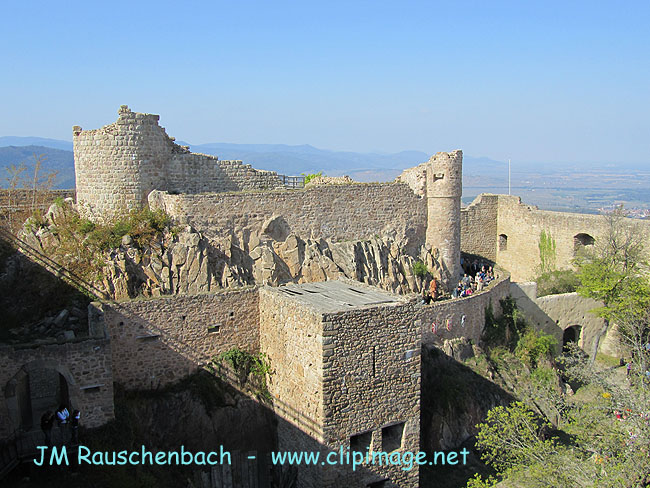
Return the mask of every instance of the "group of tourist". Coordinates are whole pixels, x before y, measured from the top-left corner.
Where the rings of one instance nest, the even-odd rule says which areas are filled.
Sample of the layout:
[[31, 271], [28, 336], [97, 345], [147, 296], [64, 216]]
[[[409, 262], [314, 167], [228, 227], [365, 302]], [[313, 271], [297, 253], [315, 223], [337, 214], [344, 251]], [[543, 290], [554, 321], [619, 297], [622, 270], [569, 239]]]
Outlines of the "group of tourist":
[[[464, 276], [458, 283], [451, 293], [452, 298], [466, 297], [481, 291], [497, 278], [492, 265], [479, 264], [476, 259], [474, 262], [468, 265], [463, 263]], [[422, 291], [422, 303], [427, 304], [438, 299], [441, 294], [438, 280], [434, 277], [430, 281], [423, 284]]]
[[[466, 270], [463, 277], [452, 292], [452, 298], [466, 297], [481, 291], [491, 283], [495, 278], [494, 270], [492, 266], [482, 265], [479, 269], [477, 264], [476, 268], [479, 270], [474, 274], [469, 274]], [[475, 269], [474, 265], [471, 265], [470, 270]]]
[[[48, 447], [52, 446], [52, 432], [55, 420], [60, 434], [60, 444], [63, 445], [69, 441], [71, 445], [78, 445], [78, 433], [80, 417], [80, 411], [75, 409], [70, 416], [68, 408], [64, 405], [60, 405], [59, 409], [54, 412], [49, 410], [44, 413], [41, 418], [41, 428], [45, 436], [45, 442]], [[70, 429], [70, 437], [68, 440], [68, 429]]]

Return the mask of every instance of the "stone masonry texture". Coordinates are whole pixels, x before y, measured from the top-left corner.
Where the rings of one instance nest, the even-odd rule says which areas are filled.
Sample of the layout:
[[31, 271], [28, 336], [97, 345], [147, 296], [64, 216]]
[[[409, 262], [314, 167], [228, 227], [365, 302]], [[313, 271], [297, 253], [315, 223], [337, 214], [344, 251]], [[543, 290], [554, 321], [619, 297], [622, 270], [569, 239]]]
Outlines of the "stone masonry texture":
[[430, 159], [427, 171], [427, 203], [428, 209], [426, 237], [426, 245], [439, 249], [439, 259], [445, 273], [442, 278], [445, 286], [449, 289], [456, 285], [456, 280], [460, 275], [460, 200], [462, 192], [462, 151], [458, 150], [448, 153], [438, 153]]
[[251, 190], [281, 187], [281, 182], [275, 172], [256, 170], [240, 161], [220, 161], [214, 156], [190, 153], [187, 148], [176, 144], [158, 124], [159, 115], [134, 113], [126, 106], [121, 106], [117, 122], [95, 130], [83, 130], [78, 126], [73, 127], [73, 135], [77, 196], [77, 201], [81, 214], [96, 221], [106, 220], [125, 211], [139, 208], [145, 203], [148, 193], [154, 189], [189, 193]]
[[[512, 281], [526, 281], [534, 279], [539, 273], [540, 260], [539, 241], [542, 230], [556, 241], [556, 253], [555, 268], [560, 269], [570, 269], [576, 253], [576, 237], [582, 234], [589, 236], [596, 241], [606, 236], [607, 226], [605, 217], [598, 215], [578, 214], [540, 210], [536, 207], [522, 204], [519, 197], [504, 195], [479, 195], [472, 204], [461, 211], [463, 224], [462, 237], [462, 250], [469, 253], [481, 255], [496, 262], [511, 273]], [[650, 237], [650, 222], [636, 219], [624, 219], [624, 225], [630, 228], [634, 228], [646, 242]], [[505, 245], [499, 244], [499, 235], [508, 240]]]
[[184, 194], [177, 195], [154, 191], [149, 198], [151, 208], [162, 208], [181, 223], [188, 224], [205, 233], [220, 236], [249, 234], [260, 229], [265, 220], [273, 216], [281, 216], [287, 223], [290, 231], [302, 237], [315, 239], [324, 238], [336, 241], [363, 239], [379, 235], [393, 234], [399, 237], [403, 236], [414, 246], [422, 245], [424, 239], [426, 216], [426, 208], [424, 199], [415, 195], [407, 185], [399, 183], [318, 186], [302, 190], [294, 190], [238, 193]]
[[258, 304], [258, 293], [254, 288], [212, 294], [168, 297], [103, 304], [103, 319], [111, 337], [114, 353], [114, 380], [130, 389], [148, 389], [166, 385], [191, 373], [220, 353], [235, 347], [252, 352], [259, 351]]

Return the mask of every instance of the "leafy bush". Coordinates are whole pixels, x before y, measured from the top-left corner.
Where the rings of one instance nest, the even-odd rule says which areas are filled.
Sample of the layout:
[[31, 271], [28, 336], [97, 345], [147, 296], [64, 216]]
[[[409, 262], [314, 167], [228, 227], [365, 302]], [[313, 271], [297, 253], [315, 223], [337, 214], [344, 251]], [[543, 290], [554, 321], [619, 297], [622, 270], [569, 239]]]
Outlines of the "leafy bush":
[[271, 374], [271, 369], [268, 357], [265, 353], [261, 353], [254, 355], [246, 351], [244, 351], [236, 347], [224, 352], [217, 356], [217, 361], [224, 361], [231, 365], [234, 370], [238, 372], [252, 373], [259, 376], [264, 376], [267, 374]]
[[415, 261], [412, 267], [413, 273], [416, 276], [423, 278], [427, 275], [428, 271], [428, 269], [424, 262], [420, 261]]
[[545, 273], [551, 271], [555, 268], [556, 256], [556, 242], [549, 232], [542, 230], [540, 236], [538, 244], [540, 259], [540, 264], [539, 268], [541, 273]]
[[305, 176], [305, 179], [304, 184], [306, 185], [311, 181], [316, 178], [322, 177], [325, 176], [321, 170], [317, 173], [309, 174], [301, 173], [301, 176]]
[[533, 329], [528, 329], [525, 333], [519, 340], [515, 349], [515, 353], [520, 360], [533, 368], [535, 367], [540, 359], [551, 357], [554, 354], [557, 341], [553, 336], [538, 332]]
[[577, 274], [571, 270], [555, 270], [553, 271], [545, 272], [536, 278], [538, 296], [542, 296], [565, 293], [575, 292], [581, 284], [580, 280]]
[[[218, 355], [213, 361], [213, 365], [217, 366], [215, 373], [219, 371], [218, 363], [224, 362], [230, 365], [238, 377], [239, 386], [253, 392], [261, 401], [271, 401], [271, 396], [266, 381], [266, 376], [272, 374], [271, 367], [268, 357], [265, 353], [260, 353], [255, 355], [235, 347]], [[249, 377], [250, 373], [254, 377]]]
[[[96, 225], [89, 233], [89, 242], [100, 250], [105, 251], [119, 247], [122, 239], [127, 234], [131, 236], [136, 244], [142, 247], [146, 245], [161, 234], [171, 223], [171, 219], [163, 210], [159, 209], [153, 211], [146, 207], [144, 209], [131, 212], [125, 216], [118, 217], [112, 221], [104, 225]], [[86, 229], [91, 228], [86, 223]]]
[[33, 212], [33, 213], [25, 222], [25, 227], [34, 232], [35, 232], [42, 228], [46, 228], [48, 225], [41, 211], [38, 209]]

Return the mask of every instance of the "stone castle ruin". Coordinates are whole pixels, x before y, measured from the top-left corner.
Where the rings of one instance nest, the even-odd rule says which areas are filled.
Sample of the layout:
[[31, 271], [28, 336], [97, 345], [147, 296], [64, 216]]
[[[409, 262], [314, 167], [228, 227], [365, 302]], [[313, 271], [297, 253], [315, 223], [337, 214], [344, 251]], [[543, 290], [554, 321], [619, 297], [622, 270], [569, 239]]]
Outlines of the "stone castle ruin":
[[[579, 246], [591, 245], [604, 231], [595, 217], [545, 212], [521, 204], [514, 196], [483, 195], [461, 210], [462, 152], [437, 153], [428, 161], [406, 171], [393, 183], [356, 183], [345, 180], [288, 189], [278, 173], [257, 170], [239, 161], [221, 161], [217, 157], [191, 153], [168, 136], [155, 115], [135, 113], [122, 105], [117, 122], [97, 130], [73, 128], [76, 180], [76, 203], [79, 214], [98, 222], [145, 205], [163, 210], [186, 229], [170, 247], [141, 265], [143, 298], [95, 303], [89, 308], [89, 339], [29, 348], [0, 346], [0, 380], [6, 400], [0, 404], [0, 438], [20, 430], [31, 410], [38, 408], [33, 392], [39, 378], [49, 373], [84, 411], [87, 427], [102, 425], [113, 416], [113, 381], [132, 389], [156, 388], [176, 381], [233, 347], [267, 355], [275, 371], [269, 389], [274, 412], [282, 421], [277, 429], [280, 450], [420, 450], [421, 351], [426, 345], [449, 346], [454, 339], [479, 343], [488, 307], [499, 315], [499, 300], [511, 293], [510, 275], [504, 271], [485, 291], [463, 299], [438, 301], [426, 306], [414, 294], [423, 286], [410, 267], [420, 258], [446, 287], [455, 285], [461, 273], [461, 251], [503, 266], [520, 282], [533, 277], [539, 232], [544, 228], [557, 239], [558, 265], [567, 266]], [[405, 472], [397, 466], [369, 466], [355, 472], [339, 467], [300, 471], [299, 486], [419, 486], [418, 468]], [[572, 305], [538, 302], [528, 287], [518, 288], [545, 328], [559, 337], [580, 318], [556, 322], [554, 315]], [[127, 270], [121, 267], [110, 279], [114, 285]], [[631, 223], [647, 233], [646, 223]], [[128, 248], [120, 259], [127, 260]]]

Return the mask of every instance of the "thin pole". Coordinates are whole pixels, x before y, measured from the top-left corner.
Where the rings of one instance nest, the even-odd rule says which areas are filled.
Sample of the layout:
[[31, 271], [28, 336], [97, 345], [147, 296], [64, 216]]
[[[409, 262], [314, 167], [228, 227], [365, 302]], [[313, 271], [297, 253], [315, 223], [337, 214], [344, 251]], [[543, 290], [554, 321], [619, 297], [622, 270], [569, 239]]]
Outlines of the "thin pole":
[[511, 161], [509, 158], [508, 163], [508, 184], [509, 190], [508, 195], [511, 195]]

